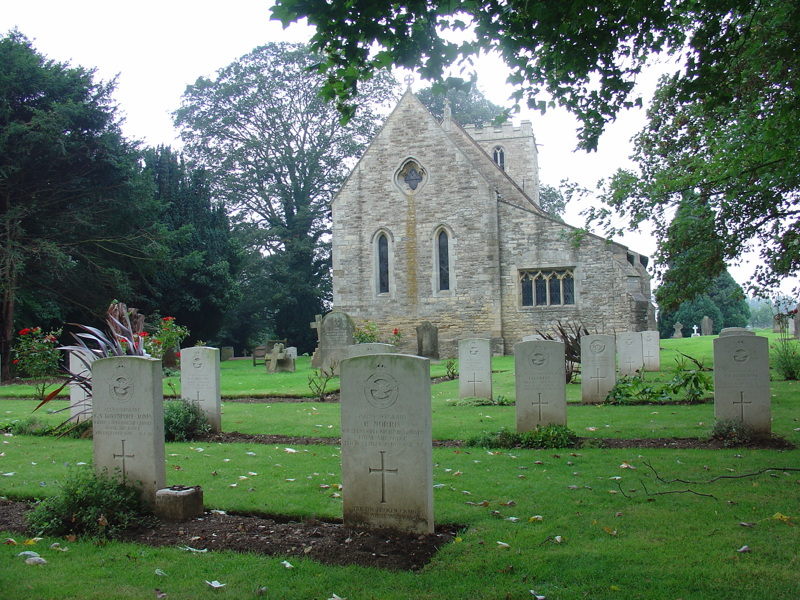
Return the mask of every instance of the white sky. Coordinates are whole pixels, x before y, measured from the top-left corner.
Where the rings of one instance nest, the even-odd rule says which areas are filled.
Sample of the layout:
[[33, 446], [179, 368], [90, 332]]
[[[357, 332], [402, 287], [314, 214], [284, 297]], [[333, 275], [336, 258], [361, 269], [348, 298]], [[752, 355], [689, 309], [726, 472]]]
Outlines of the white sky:
[[[125, 118], [123, 128], [126, 135], [152, 146], [160, 144], [179, 146], [170, 113], [178, 108], [182, 92], [200, 76], [212, 77], [217, 71], [258, 46], [268, 42], [307, 42], [311, 29], [297, 24], [284, 31], [279, 23], [269, 20], [271, 0], [140, 0], [136, 2], [116, 2], [108, 0], [6, 0], [0, 12], [0, 30], [3, 34], [16, 27], [33, 42], [35, 48], [50, 59], [96, 69], [100, 79], [107, 80], [119, 75], [115, 97]], [[630, 166], [631, 138], [645, 123], [645, 109], [629, 110], [609, 127], [600, 141], [599, 151], [591, 154], [575, 150], [577, 122], [566, 111], [555, 109], [543, 115], [536, 112], [524, 112], [513, 120], [531, 119], [539, 148], [541, 183], [557, 186], [562, 179], [569, 179], [593, 190], [598, 180], [609, 176], [620, 167]], [[506, 70], [502, 62], [487, 60], [477, 62], [479, 85], [489, 99], [506, 107], [511, 89], [505, 84]], [[630, 234], [619, 240], [642, 254], [653, 254], [655, 241], [647, 234]], [[584, 224], [579, 212], [585, 207], [569, 204], [566, 220], [575, 226]], [[750, 279], [752, 267], [731, 267], [731, 274], [742, 284]], [[656, 75], [642, 78], [641, 92], [647, 100], [655, 86]]]

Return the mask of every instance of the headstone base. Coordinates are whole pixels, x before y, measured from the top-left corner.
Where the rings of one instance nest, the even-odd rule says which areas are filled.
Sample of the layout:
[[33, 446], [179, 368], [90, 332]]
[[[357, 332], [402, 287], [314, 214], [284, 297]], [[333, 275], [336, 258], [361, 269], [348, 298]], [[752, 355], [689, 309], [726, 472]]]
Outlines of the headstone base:
[[174, 486], [170, 488], [161, 489], [156, 492], [156, 497], [155, 512], [158, 517], [167, 519], [178, 520], [186, 520], [197, 517], [202, 517], [204, 512], [203, 497], [203, 492], [201, 486], [190, 487], [178, 486]]

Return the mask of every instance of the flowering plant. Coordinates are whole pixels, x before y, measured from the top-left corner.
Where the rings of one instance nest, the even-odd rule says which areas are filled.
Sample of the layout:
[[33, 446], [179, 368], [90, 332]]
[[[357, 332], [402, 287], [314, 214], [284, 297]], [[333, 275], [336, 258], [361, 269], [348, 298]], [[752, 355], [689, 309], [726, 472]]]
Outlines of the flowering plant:
[[179, 351], [180, 344], [190, 333], [188, 328], [177, 324], [174, 317], [168, 316], [163, 318], [159, 321], [157, 329], [152, 335], [148, 335], [146, 331], [139, 334], [146, 351], [155, 358], [163, 358], [164, 352], [167, 350]]
[[45, 391], [49, 384], [46, 378], [56, 373], [59, 367], [60, 351], [57, 347], [57, 338], [62, 333], [61, 329], [51, 331], [46, 333], [39, 327], [21, 329], [18, 333], [18, 339], [13, 352], [14, 357], [13, 362], [16, 368], [23, 376], [37, 380], [34, 384], [39, 398], [43, 398]]

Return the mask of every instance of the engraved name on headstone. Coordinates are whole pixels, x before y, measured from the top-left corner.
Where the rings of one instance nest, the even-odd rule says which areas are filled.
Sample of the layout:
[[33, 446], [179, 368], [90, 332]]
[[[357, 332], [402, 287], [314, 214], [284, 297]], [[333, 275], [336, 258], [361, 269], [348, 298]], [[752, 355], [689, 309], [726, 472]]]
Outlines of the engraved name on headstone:
[[714, 370], [714, 413], [717, 420], [732, 420], [741, 422], [749, 427], [760, 436], [771, 436], [771, 403], [769, 381], [769, 343], [766, 337], [752, 335], [725, 335], [713, 340]]
[[319, 345], [312, 358], [312, 367], [327, 370], [333, 368], [335, 374], [339, 374], [338, 367], [340, 362], [348, 357], [348, 347], [354, 344], [355, 324], [348, 314], [340, 311], [334, 311], [325, 315], [318, 327], [319, 337]]
[[566, 388], [565, 365], [565, 347], [563, 342], [555, 341], [531, 341], [517, 343], [514, 348], [515, 357], [516, 417], [517, 432], [529, 431], [539, 426], [556, 425], [566, 425]]
[[344, 360], [341, 365], [341, 444], [344, 524], [348, 527], [377, 529], [386, 528], [422, 534], [430, 533], [434, 530], [430, 377], [429, 359], [399, 354], [381, 354], [356, 357]]

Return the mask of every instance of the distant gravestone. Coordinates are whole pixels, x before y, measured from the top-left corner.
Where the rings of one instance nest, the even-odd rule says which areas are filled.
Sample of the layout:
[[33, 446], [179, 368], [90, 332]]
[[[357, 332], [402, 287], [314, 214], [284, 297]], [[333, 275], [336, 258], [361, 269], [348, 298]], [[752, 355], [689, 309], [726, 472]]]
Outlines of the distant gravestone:
[[181, 353], [181, 396], [183, 400], [195, 404], [205, 415], [213, 432], [217, 433], [222, 431], [221, 422], [220, 353], [219, 349], [210, 347], [197, 346], [183, 349]]
[[70, 419], [76, 423], [92, 418], [92, 400], [90, 392], [91, 386], [91, 365], [96, 358], [96, 355], [90, 352], [69, 351], [69, 369], [72, 374], [82, 379], [82, 385], [76, 382], [70, 383]]
[[514, 346], [515, 362], [515, 384], [516, 392], [515, 403], [517, 432], [529, 431], [539, 426], [556, 425], [566, 425], [566, 382], [564, 369], [565, 361], [565, 347], [564, 342], [538, 340], [519, 343]]
[[131, 482], [140, 484], [143, 504], [154, 507], [156, 491], [165, 487], [166, 476], [165, 469], [164, 424], [161, 360], [132, 356], [97, 359], [92, 365], [93, 387], [93, 427], [94, 465], [97, 470], [107, 468], [112, 475], [116, 467]]
[[713, 335], [713, 321], [709, 316], [704, 316], [701, 322], [701, 335], [706, 336]]
[[234, 346], [224, 346], [220, 348], [220, 361], [227, 361], [233, 359], [234, 355]]
[[401, 354], [380, 354], [346, 359], [341, 366], [341, 451], [343, 490], [343, 520], [347, 528], [391, 529], [425, 535], [434, 532], [430, 376], [429, 359]]
[[278, 343], [273, 345], [269, 354], [265, 358], [266, 368], [268, 373], [274, 373], [295, 372], [295, 359], [288, 356], [282, 343]]
[[795, 307], [793, 316], [789, 320], [788, 326], [789, 330], [795, 338], [800, 338], [800, 317], [797, 316], [800, 315], [800, 303]]
[[290, 346], [285, 349], [286, 355], [289, 358], [296, 360], [298, 356], [298, 352], [297, 347], [293, 346]]
[[679, 322], [678, 322], [676, 323], [675, 323], [673, 327], [674, 327], [673, 339], [679, 339], [683, 338], [682, 330], [684, 325]]
[[727, 335], [716, 338], [713, 342], [714, 380], [714, 413], [717, 420], [731, 420], [740, 422], [748, 426], [759, 436], [771, 436], [771, 404], [769, 382], [769, 343], [766, 337], [751, 335]]
[[361, 344], [355, 344], [348, 347], [348, 357], [352, 358], [353, 357], [377, 354], [396, 353], [398, 348], [392, 344], [382, 343], [363, 343]]
[[611, 335], [589, 335], [581, 337], [581, 382], [582, 402], [586, 404], [602, 403], [616, 383], [616, 360], [615, 337]]
[[433, 359], [439, 359], [438, 338], [438, 328], [428, 321], [425, 321], [416, 327], [417, 341], [417, 354], [420, 356]]
[[646, 371], [660, 371], [660, 334], [657, 330], [641, 332], [642, 338], [642, 345], [644, 366]]
[[735, 327], [721, 329], [722, 330], [719, 335], [720, 337], [744, 335], [751, 336], [755, 335], [755, 333], [745, 328]]
[[638, 371], [642, 369], [644, 363], [642, 334], [639, 332], [621, 332], [616, 335], [616, 345], [618, 356], [618, 367], [620, 376], [634, 375]]
[[782, 314], [777, 314], [773, 316], [773, 333], [786, 333], [788, 329], [788, 319], [786, 315]]
[[319, 335], [319, 344], [312, 359], [312, 367], [327, 370], [333, 368], [334, 373], [338, 374], [338, 364], [348, 357], [348, 347], [354, 344], [355, 324], [348, 314], [340, 311], [334, 311], [325, 315], [318, 327]]
[[699, 328], [696, 324], [692, 326], [693, 332], [691, 336], [692, 337], [700, 337]]
[[474, 397], [492, 399], [492, 384], [490, 340], [481, 337], [459, 340], [458, 351], [459, 385], [459, 394], [460, 398]]

